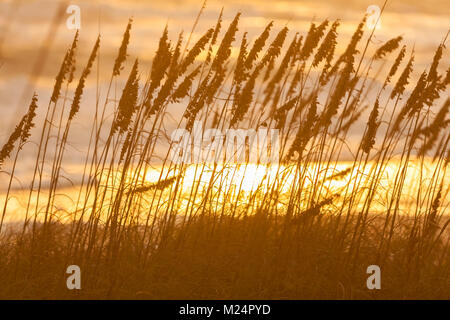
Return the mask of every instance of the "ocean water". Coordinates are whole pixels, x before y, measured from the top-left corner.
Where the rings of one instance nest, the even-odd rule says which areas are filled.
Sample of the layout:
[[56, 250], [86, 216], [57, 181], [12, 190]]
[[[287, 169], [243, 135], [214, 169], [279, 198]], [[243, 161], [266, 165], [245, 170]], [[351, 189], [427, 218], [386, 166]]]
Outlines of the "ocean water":
[[[281, 213], [285, 212], [291, 190], [295, 184], [295, 166], [243, 164], [244, 165], [218, 165], [212, 187], [212, 200], [208, 205], [213, 207], [214, 202], [218, 211], [225, 207], [232, 211], [234, 204], [239, 210], [245, 208], [249, 202], [262, 200], [265, 195], [272, 192], [275, 185], [278, 195], [277, 210]], [[316, 162], [301, 168], [302, 172], [306, 172], [301, 194], [306, 203], [312, 189], [312, 181], [322, 181], [321, 199], [333, 198], [331, 205], [324, 207], [323, 214], [337, 214], [342, 207], [345, 213], [346, 206], [342, 201], [351, 194], [353, 189], [357, 189], [357, 201], [352, 213], [356, 213], [362, 209], [367, 195], [367, 188], [370, 184], [371, 170], [376, 166], [374, 162], [353, 166], [353, 162], [342, 161], [331, 164], [328, 170], [321, 163], [319, 171]], [[399, 197], [398, 214], [406, 216], [424, 215], [427, 211], [426, 199], [430, 200], [430, 194], [436, 194], [435, 186], [442, 182], [444, 187], [439, 211], [446, 215], [450, 214], [447, 209], [449, 204], [448, 190], [446, 186], [450, 185], [450, 173], [439, 167], [437, 162], [426, 160], [424, 162], [412, 161], [408, 164], [403, 188]], [[183, 171], [183, 177], [178, 188], [179, 195], [175, 206], [170, 209], [182, 217], [190, 211], [186, 208], [193, 203], [196, 209], [202, 208], [206, 188], [211, 182], [213, 167], [192, 164]], [[55, 196], [54, 207], [55, 219], [60, 222], [69, 222], [79, 216], [81, 208], [85, 207], [87, 219], [92, 208], [93, 193], [86, 199], [86, 189], [76, 185], [64, 184], [59, 187]], [[401, 163], [393, 159], [384, 168], [380, 179], [376, 186], [377, 189], [370, 208], [370, 215], [382, 215], [387, 212], [393, 196], [393, 188]], [[11, 191], [4, 222], [11, 225], [19, 224], [25, 220], [30, 190], [17, 188]], [[162, 191], [147, 190], [138, 194], [142, 208], [135, 212], [144, 223], [148, 215], [165, 212], [167, 205], [165, 199], [157, 205], [149, 206], [154, 196], [157, 200], [160, 194], [167, 200], [176, 188], [172, 185]], [[44, 220], [49, 191], [44, 186], [40, 194], [39, 206], [37, 203], [37, 192], [33, 193], [31, 198], [28, 219], [36, 217], [37, 222]], [[160, 177], [162, 168], [158, 166], [140, 172], [140, 186], [150, 186], [156, 183]], [[176, 177], [180, 172], [166, 166], [161, 177]], [[104, 210], [99, 210], [102, 220], [106, 220], [110, 198], [107, 194], [104, 203]], [[192, 190], [196, 190], [198, 184], [197, 195], [194, 200], [190, 198]], [[329, 178], [341, 172], [348, 172], [338, 178]], [[0, 192], [0, 203], [4, 203], [5, 194]], [[297, 203], [301, 207], [303, 203]]]

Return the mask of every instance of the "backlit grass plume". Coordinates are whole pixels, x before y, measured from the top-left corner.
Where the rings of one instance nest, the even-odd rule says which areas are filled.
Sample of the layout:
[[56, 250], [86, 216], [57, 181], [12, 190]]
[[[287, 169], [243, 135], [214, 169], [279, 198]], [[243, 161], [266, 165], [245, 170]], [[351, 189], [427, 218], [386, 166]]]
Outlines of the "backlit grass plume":
[[22, 118], [18, 125], [15, 128], [13, 132], [9, 137], [7, 141], [3, 146], [0, 151], [0, 168], [6, 159], [9, 158], [17, 142], [19, 142], [18, 146], [20, 150], [30, 137], [31, 135], [30, 131], [35, 125], [33, 121], [36, 115], [37, 103], [37, 96], [35, 93], [29, 106], [28, 111]]
[[85, 85], [86, 80], [91, 71], [92, 66], [97, 55], [98, 50], [100, 45], [100, 37], [98, 37], [92, 50], [86, 65], [83, 71], [78, 83], [70, 110], [68, 121], [72, 121], [75, 116], [78, 112], [80, 108], [80, 103], [83, 92]]
[[118, 113], [114, 123], [112, 127], [112, 134], [118, 130], [120, 134], [122, 134], [127, 131], [130, 125], [133, 115], [136, 111], [136, 107], [137, 103], [139, 86], [138, 69], [138, 60], [136, 59], [129, 76], [118, 105]]
[[118, 76], [123, 68], [123, 64], [126, 59], [127, 55], [127, 48], [129, 43], [130, 37], [130, 32], [133, 20], [130, 17], [128, 24], [124, 33], [121, 45], [119, 49], [118, 55], [116, 58], [113, 69], [113, 76]]

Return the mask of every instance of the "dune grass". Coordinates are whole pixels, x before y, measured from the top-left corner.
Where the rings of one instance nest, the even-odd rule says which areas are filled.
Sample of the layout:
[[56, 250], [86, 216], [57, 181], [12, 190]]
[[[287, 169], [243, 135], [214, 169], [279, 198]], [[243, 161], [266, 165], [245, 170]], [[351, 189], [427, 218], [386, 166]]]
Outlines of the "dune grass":
[[[240, 13], [225, 27], [221, 12], [216, 23], [191, 45], [192, 31], [186, 42], [182, 34], [172, 43], [167, 26], [164, 30], [147, 77], [143, 76], [138, 60], [126, 54], [132, 38], [132, 19], [128, 23], [113, 67], [105, 100], [84, 106], [82, 99], [86, 81], [95, 69], [102, 37], [98, 36], [87, 62], [77, 62], [78, 31], [63, 60], [46, 110], [41, 108], [35, 94], [28, 111], [0, 151], [0, 166], [7, 191], [0, 224], [0, 298], [86, 298], [199, 299], [238, 298], [259, 299], [377, 299], [449, 299], [448, 162], [448, 123], [450, 70], [440, 70], [439, 63], [446, 55], [444, 38], [419, 78], [414, 79], [414, 53], [400, 36], [376, 46], [362, 19], [341, 55], [337, 54], [339, 21], [312, 22], [309, 30], [295, 33], [285, 27], [277, 31], [271, 22], [252, 43], [239, 28]], [[174, 145], [167, 127], [184, 128], [192, 133], [197, 120], [204, 128], [233, 129], [277, 128], [280, 133], [279, 163], [234, 163], [234, 156], [214, 163], [198, 162], [172, 163], [170, 155]], [[71, 135], [77, 135], [71, 124], [85, 106], [94, 111], [82, 176], [71, 197], [74, 204], [68, 212], [55, 204], [60, 196], [66, 148]], [[35, 138], [34, 174], [27, 185], [23, 220], [18, 228], [6, 228], [4, 218], [15, 213], [8, 210], [16, 166], [20, 165], [22, 148]], [[66, 266], [79, 265], [82, 271], [82, 289], [70, 291], [66, 286]], [[374, 263], [382, 268], [382, 290], [368, 290], [366, 268]], [[351, 144], [347, 140], [353, 127], [363, 125], [360, 142]], [[119, 77], [127, 79], [118, 100], [114, 100], [111, 92]], [[345, 169], [340, 169], [340, 157], [347, 152], [354, 158]], [[245, 177], [263, 170], [251, 189]], [[46, 115], [43, 124], [35, 124], [36, 111]], [[158, 178], [149, 182], [146, 175], [157, 170]], [[175, 108], [184, 112], [177, 118], [170, 112]], [[233, 45], [239, 48], [237, 57], [231, 57]], [[43, 184], [46, 176], [50, 177], [48, 186]], [[79, 80], [75, 80], [81, 64]]]

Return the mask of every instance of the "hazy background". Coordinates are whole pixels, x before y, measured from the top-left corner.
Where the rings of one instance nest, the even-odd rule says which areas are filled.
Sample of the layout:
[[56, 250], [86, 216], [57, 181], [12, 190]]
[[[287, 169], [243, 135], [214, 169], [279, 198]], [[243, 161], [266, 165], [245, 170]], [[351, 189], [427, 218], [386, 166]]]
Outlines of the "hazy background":
[[[130, 17], [134, 18], [129, 49], [129, 56], [123, 73], [117, 83], [118, 96], [135, 57], [139, 57], [141, 78], [145, 80], [162, 31], [167, 23], [173, 41], [183, 29], [187, 38], [203, 0], [153, 0], [149, 1], [127, 0], [68, 1], [30, 0], [0, 1], [0, 145], [4, 143], [16, 123], [26, 110], [34, 90], [38, 93], [41, 119], [45, 112], [52, 88], [65, 51], [71, 42], [75, 31], [66, 28], [66, 21], [69, 16], [64, 10], [72, 3], [81, 7], [81, 26], [79, 48], [77, 55], [77, 71], [73, 87], [76, 83], [97, 35], [101, 33], [100, 65], [99, 74], [101, 102], [103, 101], [113, 62], [122, 38], [123, 32]], [[382, 7], [384, 0], [335, 0], [331, 1], [319, 0], [308, 1], [292, 0], [277, 1], [239, 0], [223, 1], [209, 0], [205, 10], [193, 36], [193, 42], [210, 27], [215, 25], [220, 9], [224, 7], [224, 18], [223, 31], [237, 12], [242, 12], [239, 28], [240, 32], [234, 44], [238, 48], [243, 30], [247, 31], [251, 40], [258, 35], [271, 19], [275, 21], [275, 30], [288, 25], [291, 37], [297, 32], [305, 35], [311, 21], [341, 19], [341, 25], [338, 30], [342, 50], [370, 4]], [[419, 75], [430, 62], [436, 48], [445, 36], [450, 26], [450, 1], [390, 0], [381, 19], [381, 26], [376, 32], [373, 41], [374, 45], [380, 44], [389, 39], [399, 35], [403, 36], [408, 47], [408, 55], [414, 45], [416, 55], [414, 71]], [[71, 155], [65, 158], [75, 166], [80, 165], [87, 142], [93, 114], [96, 89], [96, 72], [95, 68], [88, 80], [81, 104], [81, 109], [72, 126], [70, 138]], [[351, 140], [359, 141], [361, 132], [352, 132]], [[444, 55], [440, 70], [445, 70], [449, 65]], [[26, 165], [22, 165], [18, 172], [27, 172]], [[23, 152], [28, 155], [32, 148]], [[366, 121], [361, 121], [360, 129]]]

